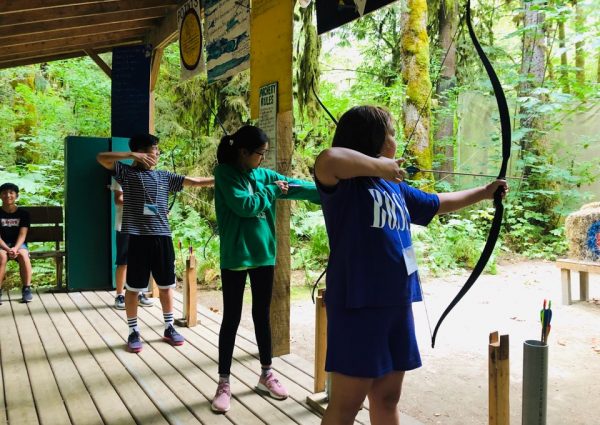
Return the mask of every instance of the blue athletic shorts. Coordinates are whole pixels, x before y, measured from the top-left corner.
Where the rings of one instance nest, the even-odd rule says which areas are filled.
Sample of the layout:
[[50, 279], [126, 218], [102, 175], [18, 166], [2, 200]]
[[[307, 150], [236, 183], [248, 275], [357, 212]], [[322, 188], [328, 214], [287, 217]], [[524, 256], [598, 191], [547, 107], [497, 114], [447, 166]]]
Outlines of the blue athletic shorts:
[[336, 372], [353, 377], [376, 378], [383, 376], [393, 371], [408, 371], [422, 366], [421, 360], [415, 333], [412, 303], [404, 306], [373, 308], [347, 309], [343, 307], [327, 305], [327, 318], [328, 322], [326, 368], [330, 372]]

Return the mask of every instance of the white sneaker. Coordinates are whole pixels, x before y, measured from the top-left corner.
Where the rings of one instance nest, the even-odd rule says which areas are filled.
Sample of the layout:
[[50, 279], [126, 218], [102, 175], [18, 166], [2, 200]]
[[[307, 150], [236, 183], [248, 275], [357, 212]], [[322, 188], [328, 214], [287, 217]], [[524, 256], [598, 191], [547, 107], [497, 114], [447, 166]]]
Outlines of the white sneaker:
[[138, 295], [138, 305], [144, 307], [149, 307], [153, 305], [154, 304], [154, 300], [147, 297], [144, 293], [140, 292]]

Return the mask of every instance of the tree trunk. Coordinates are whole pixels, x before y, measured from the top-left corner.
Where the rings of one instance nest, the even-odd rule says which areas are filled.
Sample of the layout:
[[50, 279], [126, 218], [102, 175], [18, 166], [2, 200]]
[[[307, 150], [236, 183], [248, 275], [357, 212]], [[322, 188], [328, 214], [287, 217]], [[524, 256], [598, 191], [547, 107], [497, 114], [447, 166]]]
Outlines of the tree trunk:
[[[453, 39], [458, 23], [458, 7], [456, 2], [452, 2], [448, 9], [446, 2], [442, 2], [438, 13], [440, 49], [445, 58], [436, 89], [439, 110], [436, 114], [437, 127], [434, 138], [434, 151], [436, 159], [440, 164], [438, 168], [443, 171], [454, 172], [454, 118], [452, 113], [447, 109], [449, 104], [449, 98], [452, 94], [452, 90], [456, 84], [456, 49]], [[452, 175], [447, 175], [443, 176], [448, 183], [453, 183]], [[438, 180], [443, 177], [439, 174], [435, 176]]]
[[[576, 81], [581, 90], [585, 83], [585, 62], [584, 41], [580, 40], [575, 43], [575, 54], [576, 76]], [[575, 30], [577, 34], [581, 34], [584, 30], [585, 20], [583, 9], [577, 1], [578, 0], [572, 0], [575, 7], [576, 16], [575, 19]]]
[[566, 93], [570, 93], [570, 89], [568, 71], [568, 61], [567, 52], [565, 48], [566, 44], [565, 42], [566, 38], [565, 29], [565, 25], [563, 20], [558, 20], [558, 26], [559, 46], [561, 50], [561, 56], [560, 61], [561, 65], [560, 70], [560, 79], [563, 90]]
[[[538, 212], [542, 214], [547, 220], [536, 223], [542, 227], [549, 227], [548, 222], [552, 223], [555, 215], [553, 211], [559, 200], [557, 183], [549, 180], [545, 172], [553, 161], [548, 142], [545, 137], [544, 118], [538, 107], [548, 101], [544, 95], [536, 94], [535, 90], [541, 86], [544, 80], [545, 64], [546, 56], [544, 14], [538, 10], [532, 10], [532, 2], [526, 0], [524, 7], [523, 27], [529, 29], [523, 32], [523, 51], [521, 68], [522, 82], [519, 87], [519, 97], [525, 98], [537, 97], [540, 102], [532, 107], [520, 107], [520, 127], [528, 130], [521, 140], [521, 144], [525, 165], [522, 175], [527, 178], [525, 186], [530, 191], [534, 204], [539, 206]], [[547, 195], [552, 192], [556, 195]]]
[[[430, 169], [432, 165], [432, 151], [429, 138], [430, 130], [430, 111], [428, 98], [431, 88], [431, 82], [429, 72], [429, 45], [427, 31], [427, 5], [426, 0], [408, 0], [406, 9], [402, 12], [401, 19], [402, 78], [406, 88], [406, 100], [403, 108], [404, 114], [404, 131], [407, 154], [414, 159], [414, 164], [423, 169]], [[425, 178], [429, 176], [417, 176]]]

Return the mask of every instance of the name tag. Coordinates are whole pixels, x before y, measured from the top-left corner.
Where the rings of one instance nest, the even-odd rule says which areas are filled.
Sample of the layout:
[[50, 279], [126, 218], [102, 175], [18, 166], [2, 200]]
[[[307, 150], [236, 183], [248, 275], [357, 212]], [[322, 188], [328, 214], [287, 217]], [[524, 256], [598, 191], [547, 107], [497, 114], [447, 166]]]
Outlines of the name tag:
[[408, 247], [403, 249], [403, 255], [407, 271], [407, 275], [411, 275], [412, 273], [416, 272], [418, 268], [417, 265], [417, 261], [415, 252], [413, 247], [412, 245]]
[[143, 214], [143, 215], [148, 216], [154, 216], [158, 215], [158, 206], [155, 204], [150, 204], [146, 203], [145, 205], [144, 203]]

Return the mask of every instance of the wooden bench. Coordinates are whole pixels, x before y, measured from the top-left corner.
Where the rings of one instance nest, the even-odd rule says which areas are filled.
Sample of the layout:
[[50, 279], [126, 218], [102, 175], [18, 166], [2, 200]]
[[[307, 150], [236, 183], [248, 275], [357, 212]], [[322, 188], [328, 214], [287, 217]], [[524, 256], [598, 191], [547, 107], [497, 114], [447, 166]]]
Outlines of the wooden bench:
[[571, 271], [575, 271], [579, 272], [580, 293], [580, 301], [587, 301], [589, 298], [589, 273], [593, 273], [600, 274], [600, 262], [596, 262], [568, 259], [560, 259], [556, 261], [556, 266], [561, 269], [562, 292], [562, 302], [564, 305], [568, 305], [572, 304], [571, 285]]
[[[56, 267], [56, 279], [57, 289], [62, 289], [63, 259], [65, 255], [65, 251], [61, 249], [61, 243], [64, 242], [63, 225], [63, 208], [60, 206], [28, 206], [20, 208], [29, 212], [31, 221], [31, 226], [28, 231], [26, 241], [28, 244], [30, 252], [30, 257], [32, 260], [37, 259], [54, 258]], [[54, 250], [44, 251], [36, 251], [31, 249], [30, 243], [35, 243], [37, 242], [54, 242]]]

